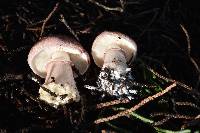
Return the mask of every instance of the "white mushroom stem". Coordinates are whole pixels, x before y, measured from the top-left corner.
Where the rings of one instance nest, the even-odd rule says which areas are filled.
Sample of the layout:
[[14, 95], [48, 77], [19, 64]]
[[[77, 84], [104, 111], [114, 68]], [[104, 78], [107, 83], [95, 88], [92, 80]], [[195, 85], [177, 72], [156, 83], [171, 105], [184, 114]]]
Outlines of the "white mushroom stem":
[[[119, 48], [111, 48], [106, 51], [104, 55], [104, 63], [102, 69], [102, 70], [99, 75], [97, 83], [98, 87], [96, 88], [88, 86], [85, 86], [90, 89], [95, 90], [101, 91], [111, 95], [111, 96], [115, 96], [119, 99], [125, 98], [125, 97], [129, 99], [130, 100], [134, 99], [135, 94], [137, 94], [137, 90], [131, 89], [129, 88], [131, 87], [128, 81], [132, 80], [132, 76], [130, 73], [131, 69], [127, 67], [125, 54], [123, 50]], [[107, 71], [106, 68], [110, 70], [111, 71]]]
[[67, 61], [68, 62], [64, 61], [52, 61], [48, 63], [46, 67], [47, 69], [47, 75], [45, 79], [45, 83], [43, 84], [48, 84], [52, 82], [54, 82], [56, 84], [65, 85], [63, 84], [68, 84], [73, 87], [76, 88], [76, 85], [74, 80], [73, 73], [71, 66], [71, 62]]
[[[128, 81], [132, 80], [132, 76], [130, 73], [131, 69], [127, 67], [125, 54], [123, 50], [119, 48], [111, 48], [106, 51], [104, 55], [104, 63], [102, 69], [102, 70], [99, 75], [97, 83], [98, 87], [96, 88], [88, 86], [85, 86], [89, 89], [101, 91], [111, 95], [111, 96], [115, 96], [120, 99], [127, 97], [130, 100], [134, 99], [135, 94], [137, 94], [137, 90], [131, 89], [130, 90], [131, 86]], [[108, 71], [106, 69], [107, 67]]]
[[75, 82], [71, 65], [72, 65], [69, 55], [65, 52], [57, 52], [52, 56], [52, 60], [46, 65], [47, 75], [45, 79], [45, 82], [43, 86], [50, 91], [56, 95], [53, 95], [53, 96], [42, 88], [41, 87], [39, 92], [40, 94], [40, 99], [44, 100], [49, 103], [54, 105], [54, 107], [58, 107], [56, 106], [67, 103], [71, 100], [74, 101], [79, 101], [80, 99], [79, 93], [76, 87], [76, 83]]
[[125, 74], [126, 72], [127, 65], [126, 63], [126, 59], [124, 51], [119, 48], [110, 48], [112, 49], [108, 49], [104, 55], [104, 61], [103, 68], [110, 68], [119, 73], [120, 74]]

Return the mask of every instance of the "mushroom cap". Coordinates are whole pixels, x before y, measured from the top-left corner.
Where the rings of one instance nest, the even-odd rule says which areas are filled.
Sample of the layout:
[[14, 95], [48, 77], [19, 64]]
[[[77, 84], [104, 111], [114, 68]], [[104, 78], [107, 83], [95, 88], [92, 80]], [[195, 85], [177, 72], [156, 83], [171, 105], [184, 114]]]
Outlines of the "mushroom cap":
[[52, 55], [56, 52], [65, 52], [69, 54], [71, 60], [75, 67], [79, 72], [80, 74], [84, 74], [88, 68], [90, 64], [90, 58], [88, 54], [83, 48], [80, 44], [80, 43], [73, 39], [66, 36], [51, 36], [49, 37], [45, 37], [43, 38], [32, 47], [29, 53], [28, 58], [28, 63], [33, 72], [43, 78], [47, 77], [46, 76], [46, 64], [52, 59]]
[[131, 38], [126, 35], [119, 32], [104, 31], [96, 37], [93, 43], [92, 48], [92, 54], [94, 61], [95, 62], [97, 66], [102, 67], [104, 62], [104, 54], [110, 49], [115, 48], [119, 48], [124, 52], [126, 59], [127, 62], [133, 61], [131, 60], [134, 59], [136, 55], [137, 50], [137, 46], [135, 42]]

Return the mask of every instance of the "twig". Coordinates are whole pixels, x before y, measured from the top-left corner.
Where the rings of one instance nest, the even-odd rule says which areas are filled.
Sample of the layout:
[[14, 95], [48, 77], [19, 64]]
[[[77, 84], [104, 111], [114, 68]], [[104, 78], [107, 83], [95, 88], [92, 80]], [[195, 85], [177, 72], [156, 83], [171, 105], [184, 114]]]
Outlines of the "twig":
[[158, 65], [162, 67], [162, 68], [165, 72], [167, 75], [167, 76], [171, 77], [171, 76], [165, 65], [157, 59], [153, 58], [149, 56], [143, 56], [143, 58], [158, 64]]
[[177, 84], [178, 85], [184, 88], [186, 88], [186, 89], [191, 91], [192, 89], [192, 87], [190, 87], [183, 83], [170, 78], [165, 77], [162, 75], [161, 75], [152, 69], [148, 67], [147, 69], [153, 73], [153, 74], [162, 79], [166, 81], [167, 82], [176, 82]]
[[153, 73], [153, 74], [162, 79], [166, 81], [167, 82], [176, 82], [177, 84], [178, 85], [190, 91], [190, 93], [194, 94], [192, 96], [195, 100], [199, 102], [199, 99], [200, 93], [196, 90], [191, 87], [186, 85], [186, 84], [183, 83], [170, 78], [165, 77], [156, 72], [152, 69], [148, 67], [146, 68]]
[[190, 120], [194, 119], [194, 117], [183, 115], [177, 114], [173, 115], [175, 114], [165, 114], [161, 113], [163, 114], [159, 114], [166, 117], [165, 118], [159, 121], [153, 123], [154, 126], [157, 126], [162, 125], [168, 121], [173, 118], [176, 119], [183, 119]]
[[161, 120], [153, 123], [154, 127], [155, 126], [161, 125], [165, 123], [169, 120], [173, 118], [176, 119], [183, 119], [190, 120], [195, 118], [193, 116], [189, 116], [177, 114], [173, 114], [161, 113], [155, 113], [150, 115], [152, 116], [150, 117], [162, 116], [166, 117]]
[[113, 7], [108, 7], [94, 0], [87, 0], [90, 2], [102, 8], [106, 11], [116, 11], [123, 12], [124, 11], [123, 7], [115, 7], [111, 8]]
[[[198, 98], [200, 95], [200, 93], [199, 92], [195, 90], [191, 87], [183, 83], [170, 78], [165, 77], [156, 72], [152, 69], [147, 67], [147, 69], [153, 73], [153, 74], [162, 79], [168, 82], [176, 82], [177, 84], [178, 85], [190, 91], [190, 93], [194, 94], [191, 96], [197, 101], [199, 101], [199, 98]], [[197, 95], [199, 96], [196, 96]]]
[[[26, 30], [31, 31], [41, 31], [41, 27], [32, 28], [28, 27], [27, 26]], [[54, 23], [53, 25], [49, 25], [45, 27], [44, 28], [44, 29], [48, 29], [54, 27], [55, 27]]]
[[159, 121], [153, 123], [154, 126], [157, 126], [162, 125], [171, 119], [173, 117], [167, 116], [169, 117], [166, 117]]
[[135, 81], [127, 81], [132, 85], [130, 86], [134, 86], [142, 88], [146, 87], [147, 88], [155, 88], [157, 86], [155, 85], [151, 85], [147, 84], [139, 83]]
[[188, 48], [187, 47], [188, 53], [188, 55], [191, 55], [191, 43], [189, 35], [185, 27], [181, 24], [180, 25], [180, 26], [183, 31], [185, 35], [187, 40], [187, 44]]
[[78, 36], [75, 32], [68, 24], [63, 15], [64, 14], [60, 14], [60, 20], [66, 27], [70, 32], [76, 39], [76, 40], [80, 41], [79, 40]]
[[23, 75], [21, 74], [16, 75], [14, 74], [6, 74], [2, 77], [0, 77], [0, 83], [5, 81], [14, 80], [22, 80], [23, 79]]
[[183, 115], [177, 114], [172, 114], [164, 113], [160, 112], [162, 113], [155, 113], [151, 114], [151, 117], [163, 116], [168, 117], [174, 118], [185, 119], [194, 119], [195, 117]]
[[44, 20], [40, 20], [40, 21], [35, 22], [28, 25], [27, 27], [29, 28], [40, 24], [44, 22]]
[[196, 104], [189, 102], [175, 102], [176, 105], [181, 106], [189, 106], [197, 109], [200, 110], [200, 106], [199, 108]]
[[58, 4], [57, 2], [53, 9], [49, 14], [45, 20], [44, 19], [43, 24], [41, 28], [40, 37], [41, 38], [44, 31], [45, 26], [47, 22], [48, 22], [51, 17], [55, 12], [57, 9], [59, 5], [59, 1]]
[[200, 69], [198, 65], [194, 59], [192, 58], [191, 53], [191, 44], [190, 37], [187, 30], [186, 29], [181, 23], [180, 26], [184, 33], [186, 37], [187, 43], [188, 49], [187, 47], [188, 51], [188, 56], [190, 60], [196, 69], [198, 74], [198, 79], [196, 85], [195, 89], [196, 88], [198, 88], [200, 83]]
[[26, 19], [21, 16], [20, 15], [20, 14], [16, 12], [16, 16], [18, 17], [18, 21], [20, 21], [20, 20], [24, 22], [25, 24], [29, 24], [29, 23]]
[[119, 104], [123, 103], [127, 103], [131, 100], [127, 99], [122, 99], [124, 100], [114, 100], [109, 102], [101, 103], [96, 105], [96, 109], [100, 109], [106, 107]]
[[123, 10], [125, 8], [126, 2], [127, 1], [121, 0], [120, 0], [120, 4]]
[[181, 129], [184, 129], [195, 124], [199, 124], [200, 120], [200, 114], [198, 115], [192, 120], [187, 123], [186, 123], [181, 126]]
[[151, 101], [152, 101], [168, 92], [169, 91], [176, 86], [176, 82], [173, 83], [165, 89], [163, 91], [159, 92], [154, 95], [148, 97], [144, 99], [139, 103], [133, 107], [127, 110], [121, 112], [115, 115], [107, 117], [108, 118], [101, 118], [95, 121], [94, 123], [97, 124], [104, 122], [105, 122], [116, 119], [123, 116], [127, 115], [143, 106]]
[[28, 49], [29, 48], [31, 47], [28, 45], [20, 47], [19, 47], [15, 49], [10, 50], [8, 51], [9, 50], [3, 51], [4, 52], [0, 53], [0, 56], [2, 54], [6, 56], [11, 56], [11, 57], [15, 55], [17, 53], [22, 52]]

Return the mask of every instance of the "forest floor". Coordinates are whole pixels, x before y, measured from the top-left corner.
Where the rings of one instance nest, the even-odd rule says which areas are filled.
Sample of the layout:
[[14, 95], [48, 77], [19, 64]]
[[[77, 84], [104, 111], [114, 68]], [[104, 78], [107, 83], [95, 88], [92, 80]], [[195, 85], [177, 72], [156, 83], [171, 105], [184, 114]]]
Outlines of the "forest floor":
[[[200, 132], [200, 47], [199, 43], [200, 27], [200, 7], [197, 3], [185, 0], [113, 0], [62, 0], [58, 1], [46, 0], [1, 0], [0, 3], [0, 107], [0, 133], [15, 132], [36, 132], [40, 131], [63, 132], [98, 132], [102, 133], [111, 132], [163, 132], [167, 133], [172, 131], [183, 132]], [[42, 37], [53, 35], [65, 35], [70, 36], [80, 42], [90, 55], [92, 43], [97, 35], [104, 31], [116, 31], [127, 35], [134, 39], [138, 47], [137, 57], [129, 66], [132, 70], [131, 74], [134, 76], [133, 87], [139, 90], [137, 97], [133, 100], [129, 101], [117, 100], [115, 97], [107, 96], [103, 98], [100, 93], [91, 91], [84, 87], [86, 85], [96, 86], [96, 81], [98, 77], [100, 70], [92, 61], [89, 69], [84, 75], [75, 79], [81, 95], [81, 102], [68, 104], [55, 109], [42, 101], [38, 99], [38, 95], [39, 84], [43, 84], [44, 80], [35, 75], [29, 67], [27, 60], [28, 53], [33, 45]], [[34, 81], [35, 77], [39, 82]]]

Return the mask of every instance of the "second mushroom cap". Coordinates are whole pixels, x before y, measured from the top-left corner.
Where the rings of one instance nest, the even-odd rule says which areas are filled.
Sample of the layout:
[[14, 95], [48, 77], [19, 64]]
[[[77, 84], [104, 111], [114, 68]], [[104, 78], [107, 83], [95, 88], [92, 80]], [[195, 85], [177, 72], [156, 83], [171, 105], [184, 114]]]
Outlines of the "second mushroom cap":
[[102, 66], [104, 62], [104, 55], [109, 49], [118, 48], [122, 49], [125, 55], [127, 62], [132, 61], [130, 60], [136, 56], [137, 48], [137, 46], [135, 42], [129, 37], [124, 34], [117, 32], [104, 31], [96, 37], [93, 43], [92, 50], [92, 54], [94, 61], [95, 62], [97, 66], [102, 67]]

